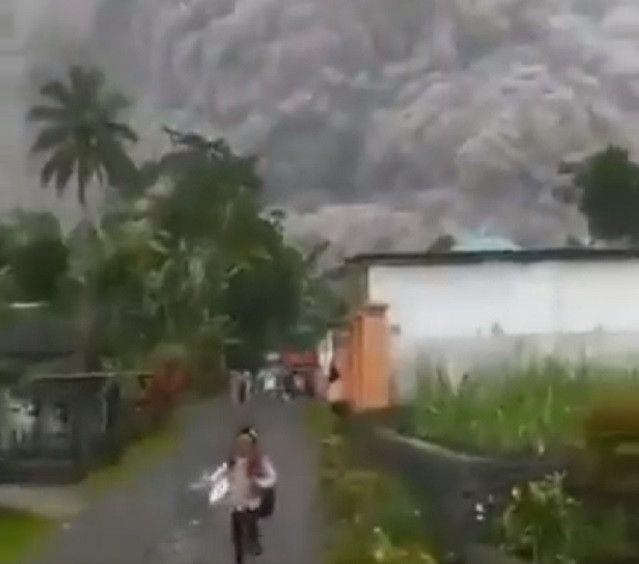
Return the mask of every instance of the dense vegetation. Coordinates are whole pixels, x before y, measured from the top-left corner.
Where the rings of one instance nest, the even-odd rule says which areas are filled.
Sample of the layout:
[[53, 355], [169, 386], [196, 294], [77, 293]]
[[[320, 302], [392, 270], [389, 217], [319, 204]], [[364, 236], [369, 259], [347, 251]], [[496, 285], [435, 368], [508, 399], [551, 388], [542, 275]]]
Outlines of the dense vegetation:
[[602, 409], [618, 410], [622, 402], [635, 402], [639, 393], [639, 377], [634, 371], [591, 365], [576, 366], [552, 360], [548, 360], [513, 370], [503, 370], [497, 373], [486, 370], [476, 370], [456, 385], [443, 373], [434, 374], [427, 370], [423, 372], [416, 398], [409, 411], [407, 425], [417, 435], [455, 446], [483, 452], [513, 452], [542, 454], [580, 445], [584, 442], [589, 415]]
[[[134, 357], [163, 341], [184, 343], [211, 372], [225, 362], [241, 367], [252, 367], [267, 349], [291, 342], [301, 330], [316, 336], [341, 305], [316, 265], [323, 245], [304, 254], [285, 240], [282, 223], [283, 212], [265, 208], [256, 158], [236, 154], [223, 139], [208, 140], [199, 135], [163, 128], [170, 141], [170, 150], [153, 161], [137, 162], [130, 155], [139, 137], [126, 121], [127, 98], [110, 89], [104, 77], [97, 69], [73, 67], [65, 78], [42, 84], [39, 102], [29, 110], [28, 118], [38, 129], [31, 153], [41, 165], [42, 187], [52, 186], [60, 195], [73, 188], [84, 216], [71, 232], [64, 234], [56, 218], [48, 213], [14, 211], [1, 224], [2, 301], [45, 301], [85, 319], [98, 311], [104, 320], [111, 347], [121, 357]], [[86, 203], [89, 190], [102, 190], [106, 203], [98, 220], [90, 221]]]
[[322, 441], [320, 453], [320, 477], [330, 537], [325, 561], [331, 564], [367, 564], [374, 562], [393, 564], [433, 564], [437, 562], [427, 541], [427, 520], [415, 506], [411, 496], [401, 483], [388, 474], [371, 468], [361, 458], [356, 447], [357, 441], [342, 422], [337, 421], [324, 406], [316, 405], [309, 410], [308, 423]]
[[631, 160], [628, 150], [616, 146], [609, 146], [576, 163], [563, 163], [560, 168], [560, 172], [567, 173], [581, 211], [586, 217], [591, 237], [596, 240], [607, 241], [619, 241], [633, 245], [639, 242], [639, 165]]

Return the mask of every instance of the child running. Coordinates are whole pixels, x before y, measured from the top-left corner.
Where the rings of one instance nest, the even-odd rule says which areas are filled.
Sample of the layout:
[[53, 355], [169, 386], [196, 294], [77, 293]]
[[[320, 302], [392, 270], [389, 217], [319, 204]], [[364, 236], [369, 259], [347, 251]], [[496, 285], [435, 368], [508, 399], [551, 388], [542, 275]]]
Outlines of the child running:
[[231, 454], [226, 462], [220, 466], [210, 478], [211, 483], [215, 484], [224, 479], [228, 481], [228, 490], [226, 496], [231, 509], [231, 536], [234, 548], [236, 564], [243, 564], [244, 542], [245, 534], [249, 550], [256, 555], [262, 554], [259, 529], [259, 518], [270, 515], [273, 509], [274, 497], [274, 489], [277, 479], [275, 468], [270, 458], [261, 452], [257, 433], [251, 426], [242, 428], [237, 432]]

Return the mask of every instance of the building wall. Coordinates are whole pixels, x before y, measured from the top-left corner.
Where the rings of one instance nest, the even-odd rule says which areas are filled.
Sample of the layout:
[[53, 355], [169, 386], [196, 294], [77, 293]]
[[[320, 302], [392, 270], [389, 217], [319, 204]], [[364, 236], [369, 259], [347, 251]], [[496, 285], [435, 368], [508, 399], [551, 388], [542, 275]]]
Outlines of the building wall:
[[536, 358], [551, 356], [570, 360], [599, 359], [607, 363], [630, 363], [639, 356], [639, 261], [594, 261], [577, 262], [547, 262], [528, 264], [497, 262], [490, 263], [437, 266], [373, 266], [369, 268], [369, 299], [388, 305], [387, 315], [392, 334], [393, 379], [396, 392], [401, 398], [411, 394], [418, 371], [439, 367], [456, 379], [475, 367], [520, 364]]

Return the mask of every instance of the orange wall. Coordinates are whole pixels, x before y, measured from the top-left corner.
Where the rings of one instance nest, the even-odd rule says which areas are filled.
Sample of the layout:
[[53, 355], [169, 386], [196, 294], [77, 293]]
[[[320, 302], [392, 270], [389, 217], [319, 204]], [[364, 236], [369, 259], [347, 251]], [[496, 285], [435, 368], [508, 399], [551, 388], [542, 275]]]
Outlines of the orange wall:
[[366, 304], [350, 320], [344, 336], [336, 349], [336, 362], [343, 379], [345, 399], [349, 402], [354, 411], [360, 411], [387, 407], [391, 404], [390, 367], [390, 333], [386, 315], [386, 306], [381, 304]]

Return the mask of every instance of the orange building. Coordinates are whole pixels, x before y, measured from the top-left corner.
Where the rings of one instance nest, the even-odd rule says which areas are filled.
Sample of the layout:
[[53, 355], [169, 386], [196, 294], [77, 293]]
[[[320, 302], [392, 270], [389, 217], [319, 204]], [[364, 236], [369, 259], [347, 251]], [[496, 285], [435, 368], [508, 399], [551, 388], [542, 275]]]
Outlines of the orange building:
[[[352, 282], [351, 313], [343, 323], [329, 332], [325, 339], [331, 339], [330, 350], [330, 360], [341, 374], [343, 395], [353, 411], [380, 409], [390, 406], [392, 401], [391, 366], [391, 335], [386, 313], [386, 304], [366, 302], [366, 292], [359, 272], [354, 271], [350, 277]], [[320, 348], [326, 350], [326, 343], [321, 343]]]

